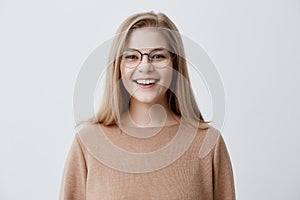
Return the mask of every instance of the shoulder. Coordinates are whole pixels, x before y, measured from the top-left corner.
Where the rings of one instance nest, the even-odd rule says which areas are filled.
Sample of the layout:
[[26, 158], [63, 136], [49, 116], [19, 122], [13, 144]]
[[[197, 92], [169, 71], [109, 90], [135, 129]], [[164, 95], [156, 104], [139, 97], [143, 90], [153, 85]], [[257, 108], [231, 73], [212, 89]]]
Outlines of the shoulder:
[[109, 140], [106, 135], [111, 134], [118, 131], [117, 126], [106, 126], [102, 124], [85, 124], [76, 128], [76, 137], [79, 142], [83, 148], [87, 150], [90, 153], [95, 154], [95, 152], [103, 151], [108, 146], [110, 145]]
[[76, 128], [76, 132], [79, 138], [83, 140], [84, 139], [94, 137], [96, 137], [102, 134], [108, 134], [116, 131], [117, 130], [117, 126], [106, 126], [102, 124], [83, 124], [85, 125], [80, 125], [80, 126]]
[[221, 142], [219, 141], [223, 141], [220, 130], [212, 126], [210, 126], [205, 130], [201, 129], [197, 129], [200, 131], [198, 131], [202, 137], [203, 138], [201, 144], [198, 156], [200, 157], [198, 158], [203, 158], [211, 152], [214, 151], [215, 147]]

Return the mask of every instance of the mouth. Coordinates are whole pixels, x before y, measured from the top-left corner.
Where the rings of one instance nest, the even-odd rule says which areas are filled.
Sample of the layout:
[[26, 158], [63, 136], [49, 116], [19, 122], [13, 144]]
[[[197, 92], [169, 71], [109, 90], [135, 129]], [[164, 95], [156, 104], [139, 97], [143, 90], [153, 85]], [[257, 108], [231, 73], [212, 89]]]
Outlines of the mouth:
[[148, 87], [146, 88], [154, 86], [159, 80], [160, 79], [137, 79], [132, 81], [136, 82], [135, 83], [142, 87]]

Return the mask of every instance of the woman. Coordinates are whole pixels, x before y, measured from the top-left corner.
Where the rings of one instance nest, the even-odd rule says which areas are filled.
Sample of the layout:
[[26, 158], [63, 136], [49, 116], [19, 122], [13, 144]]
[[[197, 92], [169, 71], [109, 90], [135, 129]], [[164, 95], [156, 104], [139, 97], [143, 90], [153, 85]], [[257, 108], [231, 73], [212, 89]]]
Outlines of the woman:
[[230, 159], [224, 141], [218, 130], [209, 125], [203, 118], [195, 100], [190, 84], [181, 36], [172, 21], [165, 14], [149, 12], [132, 15], [122, 23], [112, 45], [106, 75], [106, 82], [103, 101], [99, 110], [96, 114], [76, 135], [67, 159], [61, 188], [60, 199], [84, 199], [88, 200], [101, 199], [196, 199], [214, 200], [235, 199], [233, 176]]

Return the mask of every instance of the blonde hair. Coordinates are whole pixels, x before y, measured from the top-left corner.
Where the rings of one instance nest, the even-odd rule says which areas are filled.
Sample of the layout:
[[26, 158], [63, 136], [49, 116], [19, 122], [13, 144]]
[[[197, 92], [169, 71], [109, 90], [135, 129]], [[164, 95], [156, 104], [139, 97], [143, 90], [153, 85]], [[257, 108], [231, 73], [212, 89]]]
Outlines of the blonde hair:
[[193, 92], [190, 83], [182, 40], [177, 28], [173, 22], [163, 13], [146, 12], [132, 15], [123, 22], [118, 29], [110, 50], [109, 57], [109, 62], [107, 67], [104, 94], [99, 110], [96, 112], [95, 116], [84, 122], [95, 124], [100, 123], [107, 126], [117, 124], [121, 114], [127, 110], [129, 106], [128, 103], [130, 98], [130, 94], [126, 90], [121, 80], [120, 66], [121, 60], [121, 54], [128, 36], [132, 30], [145, 27], [154, 28], [159, 28], [168, 39], [171, 50], [175, 55], [173, 59], [173, 68], [175, 73], [173, 73], [173, 79], [170, 87], [173, 90], [168, 89], [166, 93], [167, 96], [169, 109], [175, 114], [182, 117], [183, 120], [190, 122], [195, 122], [206, 126], [202, 129], [207, 129], [208, 122], [205, 121], [201, 113], [195, 100]]

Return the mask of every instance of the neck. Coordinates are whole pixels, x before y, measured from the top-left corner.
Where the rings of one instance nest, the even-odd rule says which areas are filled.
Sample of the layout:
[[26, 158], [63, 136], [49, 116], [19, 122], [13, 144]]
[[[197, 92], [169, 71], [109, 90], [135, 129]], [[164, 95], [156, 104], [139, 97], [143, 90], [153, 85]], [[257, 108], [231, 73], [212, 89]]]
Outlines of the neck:
[[174, 124], [179, 122], [179, 117], [174, 114], [169, 108], [168, 103], [166, 98], [163, 100], [153, 104], [140, 102], [134, 99], [131, 99], [130, 104], [129, 112], [126, 113], [123, 118], [123, 121], [125, 125], [136, 126], [148, 126], [152, 127], [163, 126]]

